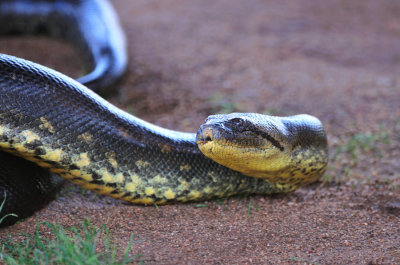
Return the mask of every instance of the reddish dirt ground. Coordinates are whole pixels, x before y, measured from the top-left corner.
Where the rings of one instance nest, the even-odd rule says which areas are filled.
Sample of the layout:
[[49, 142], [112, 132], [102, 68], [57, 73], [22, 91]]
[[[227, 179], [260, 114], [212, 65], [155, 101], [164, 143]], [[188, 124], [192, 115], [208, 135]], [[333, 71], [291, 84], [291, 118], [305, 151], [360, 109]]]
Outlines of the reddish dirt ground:
[[[19, 235], [21, 231], [33, 233], [36, 222], [51, 221], [67, 226], [76, 224], [89, 217], [95, 225], [107, 224], [111, 234], [124, 246], [133, 232], [136, 241], [131, 250], [132, 254], [143, 254], [142, 259], [148, 264], [400, 264], [400, 136], [400, 2], [393, 0], [376, 1], [314, 0], [250, 1], [212, 0], [195, 1], [181, 0], [113, 0], [128, 38], [130, 60], [128, 73], [118, 93], [110, 101], [144, 119], [168, 128], [194, 132], [208, 115], [218, 112], [244, 111], [288, 115], [299, 113], [310, 113], [320, 118], [326, 126], [330, 147], [330, 166], [321, 181], [287, 195], [231, 198], [198, 203], [152, 207], [135, 206], [80, 190], [71, 185], [67, 186], [55, 201], [26, 221], [0, 231], [0, 236]], [[38, 38], [1, 38], [0, 51], [37, 61], [74, 77], [80, 76], [83, 63], [71, 48], [54, 40]]]

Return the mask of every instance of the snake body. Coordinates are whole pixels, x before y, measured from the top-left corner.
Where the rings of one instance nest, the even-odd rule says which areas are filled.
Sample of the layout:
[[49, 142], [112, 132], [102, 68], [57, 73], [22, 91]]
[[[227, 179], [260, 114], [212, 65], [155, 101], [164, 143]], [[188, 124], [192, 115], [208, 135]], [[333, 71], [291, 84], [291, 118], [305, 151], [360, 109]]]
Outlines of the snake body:
[[[15, 160], [14, 164], [27, 163], [29, 170], [41, 170], [39, 179], [30, 173], [27, 177], [34, 180], [31, 188], [17, 179], [7, 169], [2, 173], [1, 168], [8, 166], [0, 163], [0, 191], [6, 191], [7, 199], [3, 214], [15, 212], [25, 216], [35, 208], [30, 204], [22, 205], [23, 196], [21, 186], [28, 189], [36, 187], [47, 198], [59, 184], [56, 174], [87, 189], [127, 201], [142, 204], [161, 204], [202, 200], [239, 194], [270, 194], [282, 192], [289, 192], [318, 178], [325, 170], [327, 162], [327, 146], [325, 133], [318, 119], [305, 115], [283, 118], [246, 114], [234, 114], [210, 117], [197, 134], [173, 131], [148, 123], [117, 108], [78, 82], [56, 71], [26, 60], [7, 55], [0, 55], [0, 149], [11, 154], [7, 159]], [[237, 168], [226, 162], [233, 158], [232, 154], [248, 158], [249, 152], [273, 154], [269, 159], [254, 164], [283, 164], [287, 166], [254, 177], [240, 172], [242, 167]], [[238, 120], [245, 121], [246, 126], [234, 126]], [[226, 148], [220, 146], [222, 141], [230, 151], [225, 153]], [[206, 157], [200, 150], [197, 144], [206, 152]], [[218, 151], [224, 158], [218, 159]], [[264, 150], [255, 152], [260, 146]], [[231, 137], [236, 134], [239, 138]]]

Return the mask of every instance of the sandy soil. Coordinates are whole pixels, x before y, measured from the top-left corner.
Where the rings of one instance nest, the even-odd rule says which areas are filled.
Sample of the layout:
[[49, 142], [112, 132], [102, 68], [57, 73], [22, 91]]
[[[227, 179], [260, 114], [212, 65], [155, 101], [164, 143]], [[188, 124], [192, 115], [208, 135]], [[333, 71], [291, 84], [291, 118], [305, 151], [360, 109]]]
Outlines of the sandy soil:
[[[216, 112], [241, 111], [289, 115], [299, 113], [310, 113], [320, 118], [326, 126], [330, 144], [330, 167], [320, 182], [284, 196], [232, 198], [199, 203], [153, 207], [134, 206], [87, 192], [68, 185], [54, 202], [31, 218], [12, 227], [0, 231], [0, 236], [32, 232], [37, 221], [55, 221], [63, 225], [74, 225], [89, 217], [95, 225], [107, 224], [112, 234], [122, 245], [126, 245], [130, 234], [134, 232], [136, 241], [131, 250], [133, 254], [142, 253], [145, 264], [400, 264], [400, 165], [398, 161], [400, 142], [400, 2], [393, 0], [376, 1], [372, 0], [315, 0], [249, 1], [215, 0], [192, 1], [184, 0], [113, 0], [129, 41], [129, 71], [118, 93], [110, 101], [144, 119], [165, 127], [195, 132], [206, 116]], [[0, 42], [0, 51], [37, 61], [75, 77], [80, 76], [83, 63], [71, 48], [57, 41], [38, 38], [2, 38]]]

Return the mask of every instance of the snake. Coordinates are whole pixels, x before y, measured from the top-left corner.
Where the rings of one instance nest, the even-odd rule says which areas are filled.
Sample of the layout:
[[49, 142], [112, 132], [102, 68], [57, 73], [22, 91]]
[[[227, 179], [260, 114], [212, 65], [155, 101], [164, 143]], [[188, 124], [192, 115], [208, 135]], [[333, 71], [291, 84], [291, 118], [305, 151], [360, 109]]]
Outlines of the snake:
[[[89, 44], [94, 40], [84, 39], [85, 30], [76, 34], [68, 33], [60, 38], [81, 36], [79, 41], [70, 40], [82, 46], [79, 50], [86, 53], [90, 50], [88, 57], [94, 70], [87, 75], [76, 80], [47, 67], [12, 55], [0, 54], [0, 199], [6, 200], [1, 214], [16, 213], [19, 218], [27, 217], [47, 203], [58, 190], [62, 182], [60, 177], [92, 191], [136, 204], [157, 205], [205, 200], [243, 194], [259, 194], [266, 195], [291, 192], [320, 178], [327, 168], [327, 136], [321, 121], [314, 116], [303, 114], [286, 117], [271, 116], [253, 113], [237, 113], [210, 115], [195, 133], [181, 132], [160, 127], [145, 121], [122, 110], [113, 105], [91, 89], [97, 83], [102, 89], [119, 79], [124, 72], [121, 67], [126, 64], [125, 54], [123, 40], [103, 40]], [[12, 10], [11, 6], [24, 5], [30, 2], [35, 5], [61, 3], [68, 5], [97, 5], [106, 3], [106, 8], [90, 8], [96, 11], [93, 19], [103, 21], [97, 27], [117, 28], [118, 36], [123, 37], [117, 20], [111, 6], [103, 0], [23, 0], [7, 1], [5, 5], [14, 17], [27, 16]], [[43, 15], [40, 7], [27, 15], [45, 25], [56, 18], [68, 21], [72, 18], [65, 15], [54, 15], [67, 10], [55, 5], [51, 16]], [[91, 24], [78, 19], [89, 14], [83, 12], [73, 19], [80, 23]], [[18, 218], [6, 218], [2, 225], [11, 225]], [[105, 44], [108, 51], [100, 56], [96, 51]], [[104, 28], [97, 38], [109, 38]], [[40, 25], [40, 30], [47, 27]], [[113, 81], [107, 79], [108, 74]]]

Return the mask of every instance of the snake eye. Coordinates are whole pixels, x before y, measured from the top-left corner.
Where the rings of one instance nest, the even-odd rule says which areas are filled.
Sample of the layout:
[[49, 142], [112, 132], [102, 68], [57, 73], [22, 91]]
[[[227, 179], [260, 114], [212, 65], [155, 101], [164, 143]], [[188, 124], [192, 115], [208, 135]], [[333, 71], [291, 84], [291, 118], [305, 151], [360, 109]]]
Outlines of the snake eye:
[[239, 128], [243, 126], [245, 122], [242, 118], [232, 118], [230, 121], [230, 122], [234, 127]]

